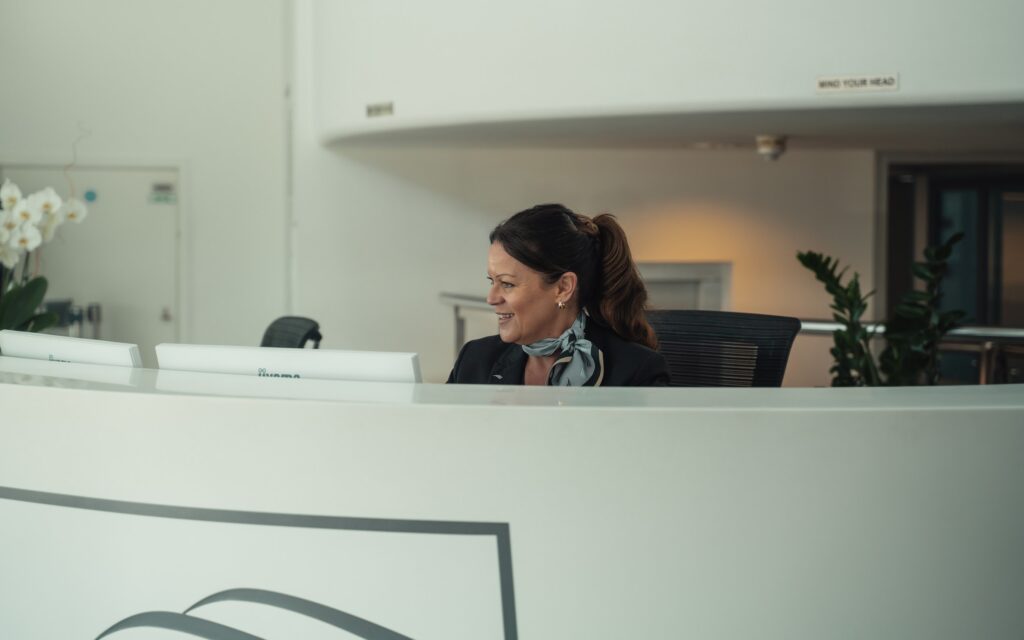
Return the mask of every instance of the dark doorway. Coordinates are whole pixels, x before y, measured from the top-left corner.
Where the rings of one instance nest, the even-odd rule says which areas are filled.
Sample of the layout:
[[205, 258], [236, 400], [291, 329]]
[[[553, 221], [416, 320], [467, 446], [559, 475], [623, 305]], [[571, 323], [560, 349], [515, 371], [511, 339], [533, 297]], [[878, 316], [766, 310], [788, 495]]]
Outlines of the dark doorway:
[[[1024, 328], [1024, 164], [972, 164], [957, 165], [894, 164], [888, 170], [888, 245], [887, 308], [892, 310], [900, 298], [914, 287], [911, 269], [912, 262], [920, 259], [924, 246], [940, 244], [958, 231], [966, 234], [950, 258], [950, 270], [944, 282], [943, 310], [960, 309], [968, 313], [968, 325]], [[978, 378], [978, 356], [969, 352], [943, 353], [943, 379], [947, 382], [976, 382]], [[1014, 369], [1015, 363], [1009, 362], [1002, 368], [1007, 372]]]

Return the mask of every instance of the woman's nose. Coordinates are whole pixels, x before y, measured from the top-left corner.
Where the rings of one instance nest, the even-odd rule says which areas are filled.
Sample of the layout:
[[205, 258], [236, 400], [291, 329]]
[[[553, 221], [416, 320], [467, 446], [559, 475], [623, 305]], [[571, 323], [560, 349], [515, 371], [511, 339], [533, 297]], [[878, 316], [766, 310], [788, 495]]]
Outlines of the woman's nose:
[[499, 293], [500, 293], [496, 285], [492, 285], [488, 292], [487, 299], [487, 303], [493, 306], [502, 303], [502, 298]]

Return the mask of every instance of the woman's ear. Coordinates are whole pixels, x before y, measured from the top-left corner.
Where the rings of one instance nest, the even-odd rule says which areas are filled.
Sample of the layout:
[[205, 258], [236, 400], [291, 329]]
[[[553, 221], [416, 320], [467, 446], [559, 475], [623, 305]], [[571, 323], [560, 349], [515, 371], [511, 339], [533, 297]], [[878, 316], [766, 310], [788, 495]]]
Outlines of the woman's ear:
[[572, 299], [576, 292], [578, 281], [577, 275], [573, 272], [567, 272], [562, 274], [556, 284], [556, 291], [557, 299], [568, 304]]

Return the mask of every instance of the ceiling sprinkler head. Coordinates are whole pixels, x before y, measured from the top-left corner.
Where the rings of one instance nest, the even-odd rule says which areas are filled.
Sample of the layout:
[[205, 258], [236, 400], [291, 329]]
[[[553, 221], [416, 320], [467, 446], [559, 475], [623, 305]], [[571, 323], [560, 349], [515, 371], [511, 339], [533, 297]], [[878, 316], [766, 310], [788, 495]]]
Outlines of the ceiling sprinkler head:
[[773, 161], [778, 159], [786, 150], [786, 136], [770, 135], [759, 135], [755, 137], [756, 145], [756, 150], [759, 156], [766, 160]]

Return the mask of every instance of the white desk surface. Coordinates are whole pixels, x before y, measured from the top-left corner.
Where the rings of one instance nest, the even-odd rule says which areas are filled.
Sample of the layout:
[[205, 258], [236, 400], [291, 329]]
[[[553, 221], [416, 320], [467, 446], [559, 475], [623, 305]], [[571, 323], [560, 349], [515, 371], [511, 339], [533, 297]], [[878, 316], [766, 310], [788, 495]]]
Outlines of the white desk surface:
[[550, 407], [554, 406], [749, 411], [808, 409], [863, 410], [872, 409], [917, 409], [1024, 408], [1024, 385], [953, 386], [886, 388], [785, 388], [781, 389], [679, 388], [567, 388], [494, 385], [457, 385], [356, 382], [304, 379], [284, 379], [62, 363], [0, 356], [0, 385], [25, 385], [114, 392], [276, 399], [315, 400], [365, 404], [432, 405], [508, 405], [524, 407]]

